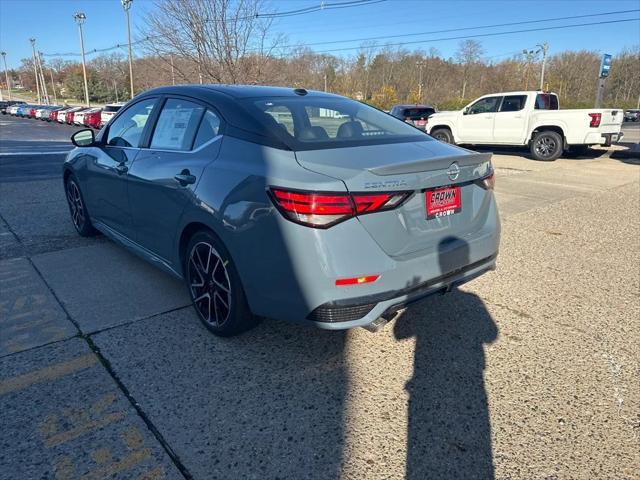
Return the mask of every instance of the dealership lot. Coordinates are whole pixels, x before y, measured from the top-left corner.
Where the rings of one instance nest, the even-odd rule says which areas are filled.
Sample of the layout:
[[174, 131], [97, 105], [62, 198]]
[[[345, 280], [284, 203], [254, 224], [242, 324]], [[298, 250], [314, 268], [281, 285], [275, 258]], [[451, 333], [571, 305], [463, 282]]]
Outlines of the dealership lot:
[[59, 171], [73, 127], [1, 117], [0, 142], [0, 408], [3, 413], [0, 434], [0, 478], [291, 478], [395, 479], [454, 478], [635, 478], [639, 470], [640, 406], [640, 346], [640, 167], [635, 159], [619, 159], [604, 150], [579, 159], [563, 159], [549, 163], [531, 161], [515, 150], [502, 151], [493, 158], [497, 174], [496, 195], [503, 220], [503, 237], [498, 269], [447, 295], [430, 298], [412, 306], [403, 317], [374, 335], [363, 330], [327, 332], [266, 320], [250, 332], [231, 340], [214, 337], [200, 325], [182, 285], [103, 238], [78, 238], [69, 219]]

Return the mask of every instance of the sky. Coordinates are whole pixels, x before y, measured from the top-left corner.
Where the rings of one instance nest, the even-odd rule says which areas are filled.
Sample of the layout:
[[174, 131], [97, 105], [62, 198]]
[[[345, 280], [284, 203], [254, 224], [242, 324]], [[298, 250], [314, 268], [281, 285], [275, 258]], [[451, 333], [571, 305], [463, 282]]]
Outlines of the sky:
[[[377, 44], [410, 42], [403, 48], [426, 51], [434, 47], [446, 58], [453, 56], [461, 39], [452, 37], [474, 37], [482, 43], [486, 60], [497, 61], [518, 54], [524, 49], [535, 49], [537, 44], [548, 42], [550, 55], [561, 51], [587, 49], [615, 55], [624, 48], [640, 44], [640, 0], [537, 0], [533, 1], [507, 0], [385, 0], [363, 6], [326, 10], [307, 14], [279, 18], [274, 23], [272, 32], [286, 35], [286, 45], [346, 41], [339, 43], [312, 45], [315, 51], [327, 51], [340, 56], [352, 56], [363, 43], [363, 38], [411, 34], [421, 34], [394, 38], [376, 40]], [[44, 53], [80, 53], [78, 31], [72, 17], [74, 12], [83, 11], [87, 17], [84, 27], [85, 49], [89, 51], [127, 43], [125, 16], [119, 0], [0, 0], [0, 50], [5, 51], [8, 68], [20, 66], [20, 59], [31, 56], [30, 36], [36, 38], [36, 47]], [[134, 0], [130, 11], [134, 39], [140, 37], [145, 15], [155, 8], [153, 0]], [[266, 12], [281, 12], [319, 5], [322, 0], [266, 0], [264, 6]], [[631, 18], [629, 22], [603, 24], [553, 30], [514, 33], [506, 35], [486, 35], [498, 32], [549, 27], [582, 23], [605, 22]], [[489, 28], [491, 25], [613, 12], [635, 9], [634, 12]], [[472, 30], [441, 32], [467, 27], [484, 27]], [[68, 60], [79, 60], [79, 56], [69, 56]], [[328, 4], [343, 0], [324, 0]], [[120, 53], [127, 54], [124, 47]]]

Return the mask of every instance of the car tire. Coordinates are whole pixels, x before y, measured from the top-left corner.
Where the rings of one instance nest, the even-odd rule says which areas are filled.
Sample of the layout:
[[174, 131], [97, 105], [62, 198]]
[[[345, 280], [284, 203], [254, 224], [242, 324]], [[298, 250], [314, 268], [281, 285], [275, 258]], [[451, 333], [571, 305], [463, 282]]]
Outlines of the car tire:
[[211, 231], [202, 230], [195, 233], [189, 241], [183, 255], [184, 261], [183, 271], [186, 284], [192, 303], [200, 319], [208, 330], [218, 336], [227, 337], [237, 335], [254, 327], [257, 323], [257, 318], [250, 311], [238, 272], [228, 252], [221, 242]]
[[86, 237], [95, 236], [97, 233], [91, 222], [87, 208], [77, 180], [75, 176], [72, 174], [67, 177], [65, 184], [65, 192], [73, 225], [80, 236]]
[[453, 144], [454, 142], [453, 136], [451, 131], [447, 128], [437, 128], [431, 131], [431, 136], [437, 140], [446, 143]]
[[554, 131], [543, 131], [535, 134], [530, 145], [530, 151], [534, 159], [542, 161], [553, 161], [560, 157], [563, 151], [563, 141], [561, 135]]

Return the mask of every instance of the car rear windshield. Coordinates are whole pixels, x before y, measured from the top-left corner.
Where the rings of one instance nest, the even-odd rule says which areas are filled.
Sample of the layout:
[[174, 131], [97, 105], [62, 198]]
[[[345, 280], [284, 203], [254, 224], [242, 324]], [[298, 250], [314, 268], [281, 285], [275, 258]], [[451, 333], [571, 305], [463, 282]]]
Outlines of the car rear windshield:
[[435, 110], [431, 108], [411, 108], [409, 109], [405, 109], [402, 115], [406, 119], [414, 120], [427, 119], [431, 115], [435, 113]]
[[114, 106], [106, 105], [103, 110], [103, 112], [108, 112], [106, 113], [112, 112], [116, 112], [122, 107], [120, 106]]
[[546, 110], [558, 110], [559, 108], [558, 99], [556, 95], [547, 93], [538, 94], [536, 98], [535, 109]]
[[339, 97], [326, 97], [303, 96], [291, 97], [250, 98], [241, 101], [245, 108], [268, 131], [293, 150], [312, 150], [338, 148], [393, 143], [428, 141], [432, 140], [428, 135], [394, 117], [363, 103]]

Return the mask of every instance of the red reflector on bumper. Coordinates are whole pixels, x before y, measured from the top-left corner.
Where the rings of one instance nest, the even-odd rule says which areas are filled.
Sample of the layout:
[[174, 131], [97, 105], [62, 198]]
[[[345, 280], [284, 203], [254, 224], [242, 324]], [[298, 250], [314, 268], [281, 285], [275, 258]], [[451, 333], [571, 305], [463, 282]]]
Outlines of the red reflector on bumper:
[[369, 276], [365, 276], [348, 278], [338, 279], [335, 281], [335, 285], [338, 286], [356, 285], [360, 284], [369, 283], [375, 282], [381, 275], [371, 275]]

